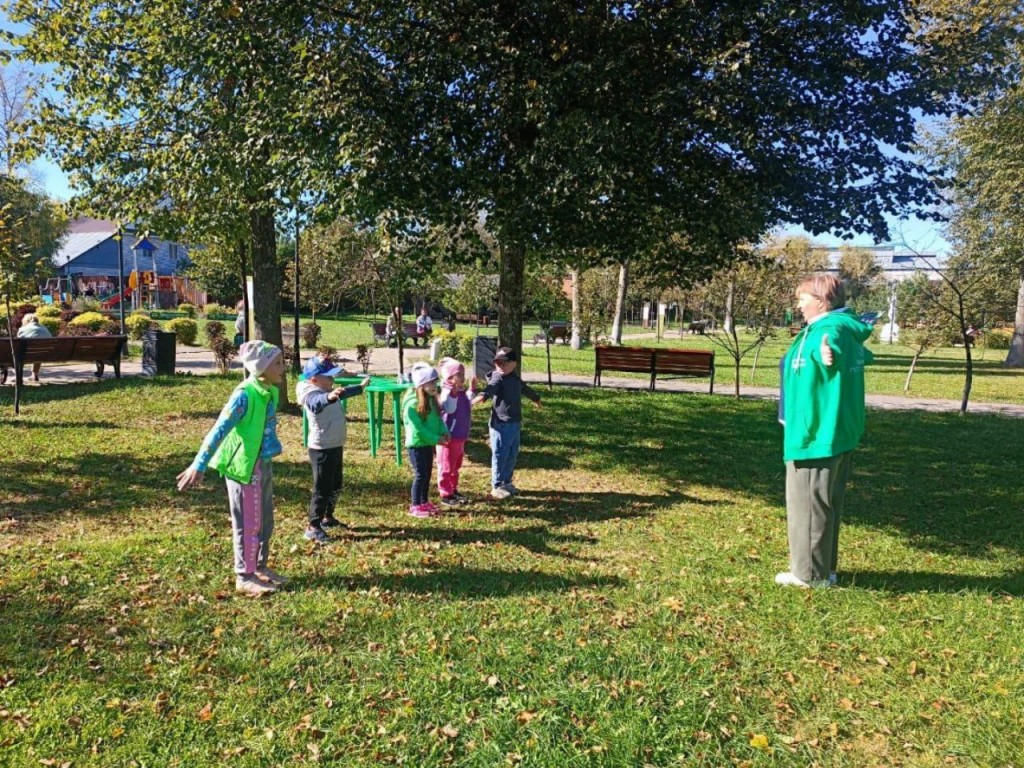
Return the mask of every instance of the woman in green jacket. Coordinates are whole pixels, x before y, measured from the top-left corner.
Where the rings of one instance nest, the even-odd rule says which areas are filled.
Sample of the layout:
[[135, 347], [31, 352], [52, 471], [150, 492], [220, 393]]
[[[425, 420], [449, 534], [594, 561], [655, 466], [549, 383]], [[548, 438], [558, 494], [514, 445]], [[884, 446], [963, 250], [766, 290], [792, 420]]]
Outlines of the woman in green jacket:
[[845, 291], [838, 277], [831, 275], [812, 275], [797, 286], [798, 307], [807, 323], [794, 340], [782, 363], [782, 403], [790, 570], [776, 575], [776, 583], [784, 586], [825, 587], [835, 585], [838, 554], [838, 538], [846, 487], [852, 464], [852, 452], [859, 444], [864, 431], [865, 411], [864, 367], [873, 357], [864, 346], [873, 329], [845, 310]]

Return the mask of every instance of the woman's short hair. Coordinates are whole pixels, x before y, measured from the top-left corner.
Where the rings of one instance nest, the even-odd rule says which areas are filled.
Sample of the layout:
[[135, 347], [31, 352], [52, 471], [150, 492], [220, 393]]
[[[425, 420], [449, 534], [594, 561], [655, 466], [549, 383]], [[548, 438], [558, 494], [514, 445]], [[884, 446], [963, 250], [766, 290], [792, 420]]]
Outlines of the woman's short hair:
[[21, 323], [23, 326], [25, 325], [37, 323], [38, 321], [36, 314], [32, 313], [28, 313], [23, 316]]
[[813, 274], [803, 279], [798, 285], [795, 291], [797, 296], [802, 293], [807, 293], [820, 299], [832, 309], [836, 309], [845, 306], [846, 302], [845, 288], [841, 279], [833, 274]]

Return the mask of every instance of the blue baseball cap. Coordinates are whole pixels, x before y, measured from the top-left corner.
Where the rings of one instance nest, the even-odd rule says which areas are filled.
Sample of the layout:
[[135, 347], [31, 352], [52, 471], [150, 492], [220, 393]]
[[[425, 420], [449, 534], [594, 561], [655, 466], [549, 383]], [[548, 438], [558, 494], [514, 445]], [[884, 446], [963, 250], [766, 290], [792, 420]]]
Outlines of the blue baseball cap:
[[330, 358], [315, 355], [306, 361], [303, 369], [303, 373], [305, 377], [309, 378], [313, 376], [324, 376], [333, 377], [339, 374], [344, 368], [334, 363]]

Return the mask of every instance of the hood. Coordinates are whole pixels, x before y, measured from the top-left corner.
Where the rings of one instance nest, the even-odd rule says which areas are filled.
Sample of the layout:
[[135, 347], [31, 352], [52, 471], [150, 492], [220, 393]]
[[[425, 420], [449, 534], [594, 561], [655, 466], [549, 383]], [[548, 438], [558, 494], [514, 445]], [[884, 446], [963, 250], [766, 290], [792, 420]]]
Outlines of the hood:
[[862, 343], [869, 339], [873, 331], [873, 327], [863, 322], [851, 312], [844, 308], [843, 309], [831, 311], [815, 323], [815, 329], [846, 329]]

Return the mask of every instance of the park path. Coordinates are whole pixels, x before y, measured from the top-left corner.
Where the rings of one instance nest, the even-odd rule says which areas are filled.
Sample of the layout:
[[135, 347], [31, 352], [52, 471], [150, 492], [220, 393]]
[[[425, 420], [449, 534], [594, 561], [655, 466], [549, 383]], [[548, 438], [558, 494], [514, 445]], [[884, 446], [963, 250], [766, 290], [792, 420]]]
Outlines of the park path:
[[[868, 394], [866, 400], [868, 407], [883, 410], [910, 410], [943, 413], [956, 413], [961, 403], [957, 400], [934, 399], [874, 394]], [[72, 383], [94, 381], [94, 365], [81, 363], [44, 365], [40, 383], [26, 382], [29, 387], [43, 387]], [[196, 375], [205, 375], [217, 371], [212, 353], [204, 348], [178, 346], [175, 370]], [[372, 350], [371, 368], [374, 374], [395, 374], [398, 370], [398, 350], [387, 348], [376, 348]], [[1024, 405], [999, 403], [970, 402], [968, 413], [996, 414], [1024, 419]], [[708, 385], [704, 383], [675, 379], [657, 382], [658, 391], [669, 392], [707, 393]], [[646, 390], [647, 379], [602, 376], [602, 386], [606, 388], [629, 390]], [[592, 387], [592, 375], [553, 374], [552, 381], [559, 386]], [[743, 386], [741, 392], [742, 398], [778, 400], [777, 388]], [[142, 376], [141, 359], [137, 357], [122, 362], [122, 376]], [[337, 353], [349, 371], [358, 372], [355, 350], [343, 350]], [[429, 349], [415, 347], [404, 351], [406, 364], [427, 358]], [[546, 384], [547, 379], [544, 373], [527, 372], [523, 379], [532, 384]], [[717, 389], [717, 394], [729, 396], [733, 392], [730, 384]], [[241, 370], [240, 364], [235, 360], [231, 368]], [[106, 377], [113, 376], [108, 366]]]

